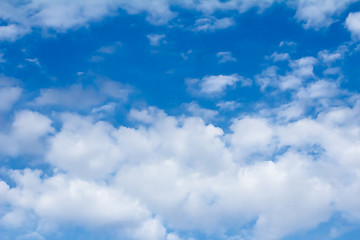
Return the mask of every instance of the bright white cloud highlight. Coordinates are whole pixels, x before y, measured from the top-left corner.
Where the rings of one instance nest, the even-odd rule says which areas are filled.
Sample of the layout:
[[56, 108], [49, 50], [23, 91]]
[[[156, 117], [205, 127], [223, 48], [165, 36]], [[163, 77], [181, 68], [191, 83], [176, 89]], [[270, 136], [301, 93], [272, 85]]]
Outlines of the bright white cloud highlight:
[[360, 12], [353, 12], [349, 14], [346, 20], [346, 25], [347, 29], [351, 32], [353, 36], [358, 37], [360, 37]]
[[264, 90], [269, 87], [274, 87], [279, 89], [282, 91], [293, 89], [296, 89], [302, 86], [303, 82], [308, 79], [314, 77], [314, 71], [313, 73], [314, 66], [318, 63], [318, 59], [311, 57], [305, 57], [295, 60], [291, 60], [289, 63], [289, 67], [292, 69], [283, 76], [277, 73], [278, 67], [274, 66], [269, 67], [260, 74], [256, 76], [256, 81], [262, 90]]
[[[3, 40], [13, 41], [21, 37], [30, 32], [30, 31], [28, 28], [14, 24], [9, 24], [11, 25], [0, 26], [0, 41]], [[0, 16], [1, 18], [1, 14]]]
[[0, 154], [4, 154], [16, 157], [17, 156], [25, 154], [42, 154], [45, 149], [44, 141], [47, 136], [55, 131], [52, 126], [51, 127], [52, 122], [49, 118], [39, 113], [26, 110], [15, 113], [15, 118], [9, 130], [8, 131], [0, 132]]
[[[16, 184], [11, 187], [4, 181], [0, 182], [0, 202], [10, 208], [0, 213], [2, 226], [15, 227], [36, 215], [38, 234], [46, 236], [44, 221], [59, 227], [68, 222], [85, 227], [114, 227], [124, 236], [134, 239], [178, 239], [166, 229], [163, 222], [174, 231], [202, 231], [218, 239], [228, 239], [223, 234], [224, 229], [230, 229], [245, 239], [275, 240], [292, 233], [311, 229], [328, 220], [338, 211], [356, 222], [360, 217], [357, 201], [360, 191], [358, 185], [360, 130], [360, 103], [356, 94], [344, 95], [335, 83], [324, 80], [316, 80], [310, 83], [304, 83], [298, 90], [293, 92], [290, 103], [267, 109], [268, 113], [257, 112], [232, 119], [228, 132], [211, 124], [205, 123], [200, 117], [170, 116], [157, 108], [131, 109], [128, 120], [134, 121], [135, 127], [117, 126], [90, 118], [68, 113], [61, 117], [61, 128], [54, 133], [49, 119], [37, 113], [27, 111], [19, 113], [7, 138], [29, 139], [21, 145], [33, 148], [42, 136], [49, 143], [44, 158], [58, 171], [50, 176], [44, 176], [37, 170], [13, 171], [7, 172]], [[318, 113], [313, 116], [302, 113], [293, 119], [283, 117], [293, 106], [314, 107]], [[313, 60], [295, 61], [292, 66], [297, 70]], [[253, 228], [242, 228], [252, 222], [256, 223]], [[338, 98], [340, 102], [329, 102], [328, 98]], [[309, 74], [299, 74], [305, 79]]]
[[318, 0], [298, 0], [294, 1], [289, 1], [289, 5], [295, 7], [297, 11], [295, 16], [300, 20], [305, 22], [305, 28], [313, 27], [315, 28], [326, 27], [330, 25], [334, 22], [334, 17], [338, 16], [352, 3], [356, 2], [358, 0], [344, 0], [340, 1], [334, 0], [324, 0], [326, 1]]
[[200, 95], [212, 97], [214, 96], [218, 96], [219, 94], [223, 94], [228, 87], [232, 87], [235, 88], [238, 82], [243, 87], [249, 86], [253, 83], [251, 80], [238, 75], [239, 74], [234, 74], [230, 75], [222, 75], [206, 76], [201, 79], [187, 79], [186, 82], [189, 92], [196, 95]]

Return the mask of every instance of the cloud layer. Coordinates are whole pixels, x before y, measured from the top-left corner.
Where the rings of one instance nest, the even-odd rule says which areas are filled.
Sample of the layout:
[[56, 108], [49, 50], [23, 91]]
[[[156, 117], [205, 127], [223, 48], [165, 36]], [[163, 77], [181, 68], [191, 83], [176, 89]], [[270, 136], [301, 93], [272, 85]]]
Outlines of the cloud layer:
[[0, 26], [0, 40], [4, 40], [13, 41], [32, 31], [33, 28], [40, 28], [44, 30], [53, 29], [59, 32], [64, 32], [72, 28], [77, 28], [85, 26], [92, 22], [100, 20], [108, 16], [113, 16], [117, 14], [119, 9], [124, 10], [129, 14], [136, 14], [145, 13], [148, 21], [153, 24], [157, 25], [166, 24], [179, 15], [173, 8], [179, 8], [187, 10], [194, 10], [202, 13], [204, 17], [197, 19], [193, 28], [196, 31], [212, 31], [229, 27], [234, 25], [234, 20], [229, 17], [219, 19], [211, 15], [217, 11], [227, 12], [236, 10], [239, 14], [254, 8], [261, 12], [274, 5], [278, 4], [282, 4], [296, 11], [295, 17], [298, 21], [303, 22], [305, 28], [319, 28], [326, 27], [333, 23], [340, 14], [352, 3], [356, 2], [356, 0], [345, 0], [341, 1], [331, 0], [321, 1], [315, 0], [293, 0], [289, 1], [275, 0], [262, 0], [250, 1], [238, 0], [222, 1], [218, 0], [204, 1], [195, 1], [191, 0], [187, 1], [160, 0], [152, 1], [138, 0], [134, 1], [114, 0], [93, 0], [89, 1], [81, 0], [75, 2], [66, 0], [50, 1], [39, 0], [23, 1], [13, 1], [7, 0], [0, 3], [0, 18], [6, 21], [8, 25]]

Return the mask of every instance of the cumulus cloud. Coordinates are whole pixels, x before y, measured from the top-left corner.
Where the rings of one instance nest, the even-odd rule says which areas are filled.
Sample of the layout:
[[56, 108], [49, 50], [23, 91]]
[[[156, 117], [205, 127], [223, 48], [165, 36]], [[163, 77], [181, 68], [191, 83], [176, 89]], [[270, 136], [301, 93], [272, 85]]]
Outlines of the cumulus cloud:
[[351, 32], [354, 37], [359, 37], [360, 35], [360, 12], [351, 12], [346, 19], [346, 25], [347, 29]]
[[326, 27], [330, 25], [336, 20], [333, 18], [338, 16], [352, 3], [356, 2], [356, 0], [345, 0], [341, 1], [333, 0], [320, 1], [316, 0], [297, 0], [295, 1], [289, 1], [290, 6], [294, 6], [296, 9], [296, 18], [300, 20], [305, 22], [304, 26], [307, 28], [313, 27], [315, 28]]
[[1, 26], [0, 27], [0, 41], [3, 40], [13, 41], [21, 37], [30, 32], [30, 31], [28, 28], [14, 24], [9, 24], [11, 25]]
[[0, 132], [0, 144], [1, 148], [0, 153], [16, 157], [16, 156], [30, 154], [41, 154], [45, 150], [44, 139], [50, 134], [54, 132], [52, 125], [51, 127], [52, 122], [49, 118], [39, 113], [27, 110], [16, 112], [15, 117], [10, 129], [8, 131]]
[[272, 59], [274, 62], [283, 61], [290, 59], [290, 57], [288, 53], [279, 53], [275, 52], [270, 56], [265, 57], [268, 59]]
[[319, 60], [326, 64], [330, 65], [334, 63], [339, 60], [343, 59], [345, 56], [345, 55], [349, 50], [348, 46], [344, 45], [342, 45], [333, 51], [325, 50], [319, 52], [318, 55]]
[[207, 96], [212, 97], [220, 95], [218, 94], [223, 94], [228, 87], [236, 87], [238, 81], [242, 87], [251, 86], [252, 80], [243, 77], [236, 74], [231, 75], [222, 75], [206, 76], [201, 79], [186, 79], [186, 83], [188, 87], [188, 91], [193, 94]]
[[262, 90], [264, 90], [269, 87], [274, 87], [279, 89], [283, 91], [291, 89], [296, 89], [302, 85], [304, 81], [315, 76], [313, 71], [314, 67], [318, 62], [318, 59], [313, 57], [304, 57], [299, 59], [290, 61], [288, 66], [292, 69], [284, 75], [277, 74], [278, 67], [274, 66], [269, 67], [260, 74], [256, 76], [256, 81]]
[[[33, 142], [50, 132], [54, 134], [46, 138], [49, 144], [45, 158], [57, 171], [48, 177], [36, 170], [10, 171], [9, 176], [16, 182], [11, 186], [4, 181], [0, 182], [0, 202], [9, 207], [0, 213], [2, 226], [15, 227], [23, 221], [37, 221], [36, 228], [45, 237], [43, 222], [55, 224], [60, 227], [67, 222], [85, 227], [115, 228], [130, 239], [180, 239], [164, 226], [176, 231], [200, 231], [218, 239], [227, 239], [223, 231], [229, 229], [243, 239], [275, 240], [292, 233], [311, 229], [331, 219], [332, 215], [339, 212], [345, 216], [347, 221], [358, 221], [360, 217], [357, 200], [360, 193], [358, 172], [359, 166], [360, 101], [356, 94], [343, 95], [338, 85], [333, 82], [318, 79], [313, 82], [305, 83], [297, 90], [292, 92], [290, 102], [269, 110], [272, 114], [254, 112], [233, 118], [227, 131], [205, 122], [199, 117], [169, 116], [162, 110], [152, 107], [141, 109], [132, 109], [129, 113], [129, 120], [134, 122], [134, 126], [114, 126], [110, 123], [70, 113], [61, 116], [60, 129], [55, 132], [51, 128], [51, 121], [45, 117], [33, 112], [20, 113], [14, 122], [14, 135]], [[299, 114], [297, 118], [287, 119], [282, 117], [287, 110], [299, 104], [308, 107], [314, 107], [315, 115]], [[294, 63], [294, 68], [302, 65], [310, 59]], [[325, 100], [330, 98], [338, 98], [339, 102]]]
[[[4, 195], [4, 200], [10, 204], [14, 212], [21, 210], [28, 214], [33, 212], [39, 217], [38, 224], [41, 225], [42, 223], [53, 224], [71, 223], [83, 226], [94, 227], [98, 227], [110, 225], [116, 226], [121, 231], [123, 236], [130, 235], [139, 235], [147, 225], [151, 224], [147, 230], [152, 230], [152, 225], [157, 224], [153, 227], [163, 228], [161, 224], [156, 219], [152, 220], [150, 211], [137, 200], [123, 193], [120, 189], [110, 188], [106, 185], [84, 180], [77, 178], [69, 178], [68, 176], [60, 174], [42, 179], [42, 175], [41, 171], [26, 169], [22, 171], [11, 171], [7, 174], [16, 182], [18, 188], [11, 188], [2, 182], [1, 191]], [[41, 234], [47, 233], [39, 227], [37, 231]], [[155, 236], [151, 239], [161, 239], [162, 236]], [[134, 239], [145, 239], [137, 237]]]
[[[329, 221], [335, 216], [348, 223], [358, 223], [360, 219], [360, 162], [360, 95], [341, 89], [339, 79], [319, 76], [313, 68], [322, 64], [331, 69], [337, 68], [333, 64], [344, 57], [345, 50], [321, 50], [316, 58], [310, 56], [292, 60], [286, 53], [273, 55], [269, 58], [275, 65], [277, 61], [288, 60], [288, 69], [282, 72], [274, 65], [265, 69], [255, 77], [256, 82], [267, 98], [283, 94], [287, 96], [286, 101], [273, 101], [271, 107], [266, 102], [256, 106], [249, 112], [242, 111], [232, 113], [231, 118], [218, 125], [219, 111], [202, 107], [208, 105], [192, 102], [182, 105], [190, 115], [170, 115], [157, 107], [131, 108], [121, 124], [116, 120], [106, 121], [96, 117], [62, 111], [85, 109], [94, 114], [112, 111], [116, 103], [126, 101], [131, 89], [117, 82], [106, 80], [96, 82], [96, 87], [75, 84], [68, 87], [43, 89], [30, 107], [59, 106], [61, 113], [47, 116], [41, 113], [24, 109], [16, 111], [8, 126], [2, 127], [0, 133], [0, 153], [2, 157], [31, 159], [34, 155], [50, 167], [44, 171], [34, 169], [12, 170], [0, 169], [0, 229], [17, 232], [20, 227], [26, 232], [16, 233], [19, 238], [49, 239], [55, 231], [72, 227], [115, 232], [114, 239], [155, 240], [182, 240], [178, 233], [186, 232], [190, 239], [193, 231], [214, 239], [276, 240], [300, 231], [307, 231]], [[46, 11], [40, 9], [31, 16], [38, 21], [49, 18], [48, 26], [64, 31], [70, 27], [80, 26], [105, 15], [116, 1], [90, 2], [89, 7], [82, 10], [82, 16], [71, 23], [59, 23], [65, 3], [70, 4], [67, 18], [77, 16], [77, 9], [83, 2], [72, 3], [64, 1], [54, 3], [32, 0], [20, 6], [27, 8], [28, 4], [42, 3]], [[230, 88], [251, 86], [252, 81], [237, 74], [227, 75], [208, 75], [198, 79], [187, 79], [186, 84], [190, 93], [196, 96], [216, 97], [224, 94]], [[298, 8], [298, 19], [306, 22], [306, 27], [326, 27], [349, 1], [339, 4], [330, 0], [321, 5], [314, 1], [292, 1]], [[217, 10], [227, 11], [235, 9], [241, 12], [253, 7], [264, 10], [274, 1], [215, 1], [183, 1], [182, 6], [209, 14]], [[156, 24], [163, 23], [174, 16], [167, 1], [153, 1], [145, 4], [142, 0], [120, 3], [130, 14], [146, 11], [149, 20]], [[3, 77], [0, 82], [0, 111], [10, 111], [20, 96], [23, 88]], [[242, 105], [237, 101], [226, 99], [215, 104], [221, 110], [235, 110]], [[203, 31], [213, 31], [217, 20], [207, 16], [199, 25]], [[98, 54], [113, 54], [115, 49], [110, 45], [98, 49]], [[217, 56], [222, 59], [231, 57], [228, 51]], [[0, 5], [11, 10], [11, 3], [3, 1]], [[313, 15], [305, 13], [315, 11], [311, 4], [321, 9]], [[0, 11], [1, 15], [11, 19], [10, 12]], [[154, 39], [154, 45], [161, 45], [161, 39]], [[54, 16], [50, 16], [55, 9], [60, 10]], [[332, 10], [333, 5], [340, 10]]]

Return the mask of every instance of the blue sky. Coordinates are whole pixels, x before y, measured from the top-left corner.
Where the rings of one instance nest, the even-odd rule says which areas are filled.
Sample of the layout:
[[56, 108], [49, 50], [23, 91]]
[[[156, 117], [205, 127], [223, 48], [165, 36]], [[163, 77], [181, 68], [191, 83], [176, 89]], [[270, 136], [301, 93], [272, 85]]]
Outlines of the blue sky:
[[360, 2], [356, 0], [252, 0], [136, 0], [132, 1], [116, 0], [37, 0], [21, 1], [2, 0], [0, 4], [0, 239], [113, 239], [136, 240], [304, 240], [318, 239], [351, 240], [360, 239], [360, 67]]

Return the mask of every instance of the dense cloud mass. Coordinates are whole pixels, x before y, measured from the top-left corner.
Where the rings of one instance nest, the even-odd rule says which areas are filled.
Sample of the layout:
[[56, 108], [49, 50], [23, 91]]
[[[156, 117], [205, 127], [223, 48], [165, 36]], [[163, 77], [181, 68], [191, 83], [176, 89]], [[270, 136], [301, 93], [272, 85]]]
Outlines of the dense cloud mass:
[[[51, 126], [51, 120], [47, 116], [28, 110], [17, 113], [9, 133], [2, 133], [0, 144], [7, 150], [2, 154], [19, 155], [27, 153], [40, 154], [57, 171], [52, 175], [46, 175], [38, 170], [11, 170], [6, 173], [17, 184], [12, 187], [1, 180], [1, 202], [7, 207], [2, 209], [1, 225], [16, 227], [35, 218], [41, 233], [44, 224], [62, 224], [70, 222], [86, 227], [97, 226], [120, 226], [120, 232], [136, 239], [149, 239], [149, 232], [153, 233], [153, 239], [164, 239], [166, 232], [163, 223], [173, 230], [198, 230], [225, 237], [227, 228], [244, 235], [238, 229], [253, 221], [253, 229], [245, 235], [255, 239], [278, 239], [287, 234], [316, 227], [320, 223], [328, 221], [334, 212], [339, 212], [356, 221], [360, 219], [360, 210], [357, 203], [360, 196], [359, 179], [360, 135], [360, 103], [358, 94], [343, 91], [337, 87], [336, 81], [320, 78], [308, 84], [300, 83], [309, 76], [313, 76], [312, 65], [318, 61], [314, 58], [304, 58], [289, 62], [293, 70], [285, 76], [271, 75], [280, 82], [275, 87], [280, 91], [285, 91], [284, 83], [298, 77], [300, 87], [292, 93], [292, 102], [269, 109], [267, 113], [257, 112], [232, 119], [228, 131], [207, 123], [199, 117], [171, 117], [158, 108], [131, 109], [129, 117], [138, 123], [136, 127], [115, 127], [109, 123], [71, 113], [60, 114], [61, 129], [55, 131]], [[316, 113], [312, 115], [305, 114], [308, 108], [315, 108]], [[330, 99], [346, 96], [334, 104]], [[259, 80], [260, 88], [264, 84]]]
[[[359, 228], [360, 210], [360, 97], [355, 85], [346, 89], [345, 84], [352, 81], [343, 68], [347, 61], [355, 61], [359, 50], [360, 12], [346, 12], [349, 6], [357, 1], [278, 0], [180, 1], [176, 0], [134, 1], [112, 0], [47, 1], [43, 0], [19, 1], [0, 1], [0, 45], [0, 70], [5, 73], [8, 66], [17, 60], [9, 54], [11, 46], [36, 31], [44, 32], [38, 37], [62, 42], [56, 36], [81, 27], [91, 28], [91, 24], [118, 15], [143, 15], [152, 32], [144, 35], [144, 39], [126, 59], [131, 62], [134, 55], [139, 53], [145, 42], [154, 59], [175, 44], [170, 35], [152, 29], [182, 27], [180, 36], [211, 36], [236, 26], [236, 17], [255, 8], [257, 17], [275, 6], [290, 8], [301, 31], [317, 31], [330, 26], [342, 16], [342, 34], [348, 34], [348, 41], [335, 42], [336, 47], [318, 50], [312, 54], [298, 53], [297, 44], [286, 39], [275, 46], [275, 51], [263, 56], [255, 74], [241, 73], [237, 64], [244, 64], [236, 46], [213, 50], [210, 57], [199, 50], [177, 49], [176, 57], [192, 65], [213, 61], [216, 67], [201, 69], [195, 74], [180, 68], [165, 71], [177, 90], [181, 84], [184, 95], [179, 104], [175, 103], [176, 90], [169, 90], [159, 85], [166, 84], [138, 69], [141, 56], [136, 56], [132, 76], [145, 78], [143, 88], [137, 87], [138, 81], [121, 82], [115, 79], [118, 75], [99, 77], [109, 66], [106, 57], [117, 63], [115, 72], [127, 70], [117, 53], [126, 54], [123, 42], [107, 42], [84, 57], [84, 64], [78, 69], [90, 66], [87, 72], [75, 71], [76, 80], [64, 83], [52, 76], [56, 71], [30, 54], [35, 49], [28, 46], [21, 49], [24, 55], [22, 62], [14, 64], [14, 73], [19, 79], [0, 73], [0, 235], [7, 239], [74, 239], [78, 236], [100, 236], [104, 239], [155, 240], [190, 240], [213, 239], [236, 240], [277, 240], [312, 231], [323, 225], [331, 225], [327, 239], [335, 239], [348, 231]], [[138, 95], [151, 96], [148, 92], [174, 91], [159, 100], [145, 100]], [[196, 14], [190, 26], [180, 25], [183, 13]], [[31, 78], [20, 71], [36, 68], [41, 73]], [[157, 69], [145, 53], [146, 67]], [[171, 108], [159, 107], [156, 102], [170, 102]], [[66, 65], [61, 59], [55, 62], [57, 67]], [[192, 55], [205, 54], [193, 61]], [[338, 219], [343, 225], [331, 224]], [[181, 70], [189, 76], [177, 75]], [[47, 75], [50, 80], [43, 80], [42, 75]], [[60, 72], [72, 69], [64, 67]]]

